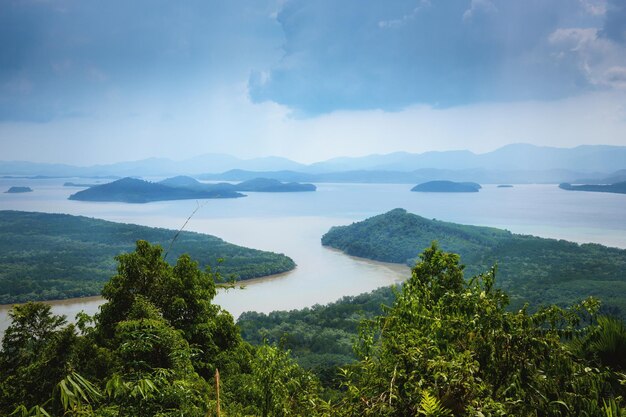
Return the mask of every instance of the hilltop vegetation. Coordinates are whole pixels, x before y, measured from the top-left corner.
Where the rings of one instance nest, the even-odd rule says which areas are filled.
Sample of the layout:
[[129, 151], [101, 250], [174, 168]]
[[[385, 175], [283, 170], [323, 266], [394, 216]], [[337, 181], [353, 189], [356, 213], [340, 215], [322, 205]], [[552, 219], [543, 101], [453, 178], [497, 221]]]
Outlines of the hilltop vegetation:
[[102, 290], [106, 303], [94, 318], [81, 313], [76, 325], [68, 325], [63, 317], [52, 315], [49, 306], [35, 302], [17, 306], [10, 313], [12, 321], [4, 336], [0, 353], [0, 414], [28, 416], [168, 416], [203, 417], [217, 414], [219, 408], [225, 416], [285, 417], [290, 416], [469, 416], [619, 416], [626, 413], [624, 405], [626, 370], [626, 329], [621, 321], [596, 315], [597, 303], [593, 298], [569, 309], [553, 307], [531, 314], [524, 309], [512, 314], [506, 311], [507, 295], [494, 287], [495, 270], [465, 280], [458, 255], [445, 253], [433, 245], [423, 253], [411, 276], [383, 313], [360, 323], [360, 334], [354, 345], [357, 361], [342, 368], [330, 386], [322, 387], [315, 375], [302, 369], [281, 349], [265, 344], [255, 347], [243, 341], [231, 316], [210, 302], [215, 295], [215, 277], [204, 272], [185, 254], [172, 267], [162, 260], [162, 249], [140, 240], [134, 252], [119, 256], [117, 272]]
[[[114, 256], [132, 249], [137, 240], [148, 239], [167, 248], [177, 231], [111, 222], [78, 216], [10, 211], [0, 211], [0, 304], [33, 300], [61, 299], [99, 294], [104, 284], [115, 270]], [[190, 232], [181, 232], [168, 255], [168, 260], [174, 260], [183, 253], [187, 253], [199, 261], [202, 268], [218, 268], [224, 276], [244, 280], [284, 272], [294, 268], [295, 264], [288, 256], [233, 245], [213, 236]], [[218, 259], [225, 259], [223, 263], [218, 263]]]
[[466, 266], [467, 273], [472, 275], [488, 269], [491, 265], [498, 264], [499, 285], [511, 293], [513, 308], [520, 308], [525, 301], [535, 305], [567, 305], [589, 295], [595, 296], [603, 300], [605, 307], [622, 316], [626, 315], [626, 250], [606, 247], [598, 244], [578, 244], [566, 241], [514, 234], [504, 230], [494, 228], [463, 225], [428, 219], [409, 213], [402, 209], [396, 209], [386, 213], [348, 226], [334, 227], [322, 237], [322, 244], [342, 250], [348, 254], [380, 261], [413, 264], [420, 250], [429, 246], [432, 241], [438, 241], [443, 249], [460, 254]]

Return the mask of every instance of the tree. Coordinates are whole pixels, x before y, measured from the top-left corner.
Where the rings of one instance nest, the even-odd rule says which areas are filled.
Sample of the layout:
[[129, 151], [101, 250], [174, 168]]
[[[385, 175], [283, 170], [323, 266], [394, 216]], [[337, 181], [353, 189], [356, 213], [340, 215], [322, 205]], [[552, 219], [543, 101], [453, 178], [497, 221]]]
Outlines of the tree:
[[441, 252], [435, 244], [426, 250], [388, 312], [364, 326], [356, 348], [361, 360], [357, 364], [343, 369], [346, 397], [338, 411], [342, 415], [408, 416], [421, 415], [536, 415], [553, 416], [603, 415], [603, 402], [607, 394], [618, 404], [621, 397], [611, 390], [616, 376], [611, 370], [589, 368], [585, 362], [577, 358], [564, 340], [584, 331], [580, 324], [580, 311], [587, 310], [593, 313], [598, 306], [591, 300], [568, 310], [552, 307], [530, 315], [525, 308], [514, 313], [505, 311], [508, 301], [507, 295], [494, 287], [496, 268], [465, 282], [458, 255]]
[[204, 272], [199, 269], [198, 264], [185, 255], [180, 256], [175, 266], [171, 266], [162, 259], [162, 247], [138, 240], [135, 252], [120, 255], [116, 258], [118, 262], [118, 273], [105, 285], [102, 295], [108, 302], [101, 306], [101, 310], [97, 317], [101, 341], [112, 340], [118, 323], [125, 320], [139, 295], [154, 306], [166, 321], [176, 329], [182, 331], [185, 339], [193, 349], [201, 349], [201, 353], [193, 358], [195, 369], [208, 379], [214, 371], [217, 364], [216, 359], [220, 353], [236, 347], [242, 340], [230, 314], [211, 302], [216, 294], [214, 279], [218, 277], [210, 271]]

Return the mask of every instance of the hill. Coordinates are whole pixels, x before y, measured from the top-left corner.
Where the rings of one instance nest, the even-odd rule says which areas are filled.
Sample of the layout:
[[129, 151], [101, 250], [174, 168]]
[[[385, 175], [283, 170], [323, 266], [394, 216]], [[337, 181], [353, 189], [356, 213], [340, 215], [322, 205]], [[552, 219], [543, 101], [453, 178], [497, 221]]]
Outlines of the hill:
[[[59, 299], [100, 294], [103, 285], [115, 271], [115, 255], [132, 250], [137, 240], [149, 240], [167, 248], [176, 232], [172, 230], [111, 222], [79, 216], [11, 211], [0, 211], [0, 304], [33, 300]], [[181, 232], [171, 250], [168, 260], [175, 260], [181, 253], [188, 253], [200, 263], [201, 267], [218, 267], [218, 259], [224, 259], [223, 263], [219, 264], [219, 269], [225, 277], [233, 276], [242, 280], [289, 271], [295, 267], [295, 263], [287, 256], [233, 245], [213, 236], [190, 232]]]
[[401, 209], [396, 209], [389, 212], [348, 226], [334, 227], [322, 237], [322, 244], [342, 250], [348, 254], [380, 261], [413, 264], [419, 252], [436, 240], [444, 250], [459, 253], [469, 275], [474, 275], [498, 263], [498, 283], [511, 293], [513, 308], [519, 308], [526, 300], [535, 305], [559, 304], [564, 305], [591, 295], [600, 298], [607, 308], [613, 309], [622, 316], [626, 315], [626, 250], [606, 247], [598, 244], [579, 244], [566, 241], [514, 234], [502, 229], [463, 225], [435, 220], [429, 220]]
[[111, 202], [144, 203], [156, 201], [191, 199], [239, 198], [245, 196], [232, 190], [222, 189], [195, 189], [187, 187], [171, 186], [161, 183], [154, 183], [128, 177], [110, 183], [99, 185], [78, 192], [69, 196], [69, 200]]
[[431, 181], [419, 184], [412, 188], [411, 191], [416, 192], [478, 192], [481, 187], [479, 184], [471, 182], [457, 182], [441, 180], [436, 181]]

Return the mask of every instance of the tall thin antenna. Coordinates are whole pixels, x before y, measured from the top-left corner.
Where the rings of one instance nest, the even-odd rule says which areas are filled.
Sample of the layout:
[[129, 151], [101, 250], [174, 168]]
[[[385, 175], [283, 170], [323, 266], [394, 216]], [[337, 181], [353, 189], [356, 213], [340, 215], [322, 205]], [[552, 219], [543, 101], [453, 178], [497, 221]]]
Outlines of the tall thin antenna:
[[201, 205], [199, 201], [196, 201], [197, 205], [195, 209], [191, 214], [186, 220], [182, 226], [176, 233], [170, 242], [170, 243], [163, 257], [165, 261], [174, 243], [180, 234], [184, 229], [190, 220], [196, 213], [198, 210], [206, 204], [206, 202], [202, 204]]

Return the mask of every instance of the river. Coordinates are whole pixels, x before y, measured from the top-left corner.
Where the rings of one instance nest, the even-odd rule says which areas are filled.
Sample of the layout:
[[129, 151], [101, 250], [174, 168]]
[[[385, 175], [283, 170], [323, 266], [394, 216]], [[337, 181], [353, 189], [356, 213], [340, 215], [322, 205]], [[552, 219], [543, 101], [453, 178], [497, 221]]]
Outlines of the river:
[[[199, 203], [200, 208], [186, 226], [186, 230], [211, 234], [240, 245], [283, 253], [293, 258], [298, 265], [295, 271], [247, 283], [244, 289], [220, 291], [215, 301], [237, 317], [241, 312], [251, 310], [264, 312], [299, 308], [333, 301], [345, 295], [354, 295], [403, 280], [410, 273], [407, 267], [358, 259], [321, 246], [320, 238], [331, 226], [348, 224], [399, 207], [425, 217], [461, 223], [505, 228], [514, 232], [626, 248], [626, 195], [564, 191], [553, 185], [517, 185], [512, 188], [498, 188], [494, 185], [485, 185], [479, 193], [412, 193], [408, 184], [318, 184], [318, 191], [311, 193], [249, 193], [247, 198], [214, 200], [158, 202], [146, 204], [72, 202], [66, 198], [79, 189], [63, 187], [64, 181], [85, 182], [79, 179], [0, 179], [0, 192], [12, 186], [30, 186], [35, 192], [22, 194], [0, 194], [0, 209], [74, 214], [120, 222], [179, 229]], [[56, 313], [72, 317], [81, 310], [93, 314], [103, 300], [97, 297], [50, 302]], [[8, 306], [0, 306], [0, 333], [7, 327]]]

